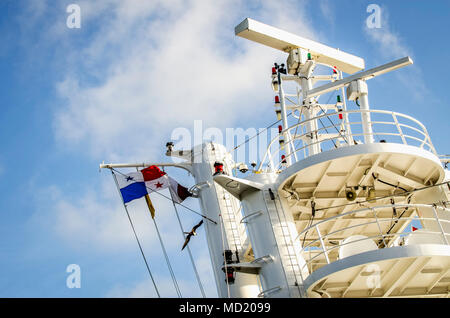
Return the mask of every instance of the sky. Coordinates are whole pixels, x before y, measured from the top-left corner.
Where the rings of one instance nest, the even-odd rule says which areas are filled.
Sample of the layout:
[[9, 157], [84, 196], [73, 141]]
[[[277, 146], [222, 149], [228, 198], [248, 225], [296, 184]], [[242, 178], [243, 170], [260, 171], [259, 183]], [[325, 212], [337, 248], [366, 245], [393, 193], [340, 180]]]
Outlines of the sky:
[[[412, 56], [414, 65], [368, 81], [371, 108], [396, 111], [418, 118], [426, 126], [438, 154], [449, 154], [447, 107], [450, 43], [448, 39], [450, 3], [444, 0], [426, 1], [328, 1], [258, 1], [224, 0], [211, 1], [103, 0], [96, 1], [0, 0], [0, 108], [0, 178], [0, 297], [156, 297], [155, 293], [110, 172], [98, 170], [100, 162], [166, 162], [165, 145], [177, 127], [193, 131], [194, 121], [201, 120], [204, 128], [263, 128], [274, 121], [273, 94], [270, 85], [270, 68], [274, 62], [285, 63], [286, 54], [234, 36], [234, 27], [248, 17], [365, 58], [366, 69], [406, 56]], [[183, 297], [201, 297], [187, 254], [180, 251], [183, 240], [171, 202], [158, 195], [152, 195], [158, 225]], [[153, 225], [142, 199], [129, 205], [130, 214], [162, 296], [177, 297]], [[207, 297], [217, 297], [204, 231], [201, 227], [190, 244]], [[381, 9], [381, 28], [367, 28], [368, 4], [377, 4]], [[68, 288], [66, 268], [71, 264], [80, 266], [81, 288]], [[67, 6], [78, 4], [81, 20], [80, 28], [69, 28]], [[179, 211], [184, 228], [189, 229], [199, 221], [199, 216], [180, 206]], [[188, 187], [193, 185], [193, 178], [183, 171], [168, 168], [166, 172]], [[185, 201], [186, 206], [200, 213], [200, 207], [193, 197]]]

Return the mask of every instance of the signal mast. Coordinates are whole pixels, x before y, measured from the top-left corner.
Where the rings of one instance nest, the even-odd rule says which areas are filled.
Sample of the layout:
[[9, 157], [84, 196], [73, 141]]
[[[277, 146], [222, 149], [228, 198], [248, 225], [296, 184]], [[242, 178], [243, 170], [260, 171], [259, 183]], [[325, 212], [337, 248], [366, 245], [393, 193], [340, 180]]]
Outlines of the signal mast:
[[[372, 78], [412, 64], [411, 58], [407, 57], [367, 70], [362, 58], [247, 18], [235, 28], [235, 35], [288, 53], [286, 64], [273, 66], [271, 79], [274, 92], [277, 118], [282, 122], [278, 136], [272, 140], [258, 167], [244, 178], [233, 177], [233, 169], [240, 167], [222, 144], [205, 143], [190, 150], [174, 150], [171, 143], [166, 155], [184, 159], [182, 164], [158, 164], [158, 166], [176, 166], [188, 170], [196, 180], [193, 190], [205, 215], [217, 223], [205, 221], [205, 231], [219, 297], [408, 297], [447, 296], [450, 288], [450, 211], [448, 207], [450, 174], [444, 167], [424, 126], [412, 117], [388, 110], [374, 110], [369, 105], [367, 82]], [[335, 91], [339, 93], [334, 104], [319, 104], [319, 96]], [[284, 92], [283, 82], [295, 82], [300, 87], [294, 95]], [[102, 168], [148, 166], [154, 163], [140, 164], [103, 164]], [[332, 75], [318, 75], [314, 72], [319, 64], [333, 70]], [[351, 111], [347, 101], [353, 101], [360, 107]], [[297, 120], [288, 122], [288, 112]], [[247, 172], [245, 164], [241, 172]]]

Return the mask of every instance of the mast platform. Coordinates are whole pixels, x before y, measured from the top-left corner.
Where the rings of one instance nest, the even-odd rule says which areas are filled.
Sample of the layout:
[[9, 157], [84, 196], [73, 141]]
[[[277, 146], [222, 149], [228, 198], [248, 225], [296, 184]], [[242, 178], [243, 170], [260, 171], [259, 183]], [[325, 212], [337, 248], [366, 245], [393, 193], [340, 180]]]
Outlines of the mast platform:
[[361, 297], [448, 297], [450, 284], [450, 246], [433, 244], [417, 244], [419, 245], [400, 246], [384, 249], [378, 249], [343, 258], [321, 268], [310, 275], [305, 281], [305, 285], [309, 297], [346, 297], [350, 298]]

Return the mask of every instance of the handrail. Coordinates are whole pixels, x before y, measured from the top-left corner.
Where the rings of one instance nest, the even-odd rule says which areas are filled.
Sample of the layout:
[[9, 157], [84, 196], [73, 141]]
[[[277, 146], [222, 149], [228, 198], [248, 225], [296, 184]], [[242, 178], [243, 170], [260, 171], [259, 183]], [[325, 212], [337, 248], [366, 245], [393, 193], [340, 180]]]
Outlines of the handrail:
[[276, 286], [276, 287], [271, 288], [263, 291], [261, 292], [257, 295], [258, 298], [265, 297], [266, 295], [274, 293], [282, 289], [280, 286]]
[[[388, 204], [371, 207], [366, 207], [336, 215], [312, 224], [301, 231], [297, 236], [294, 241], [299, 240], [303, 235], [305, 239], [308, 233], [316, 233], [317, 238], [312, 238], [311, 241], [301, 248], [300, 253], [305, 259], [305, 263], [302, 268], [310, 268], [314, 264], [313, 261], [321, 256], [324, 256], [326, 264], [331, 264], [334, 260], [330, 260], [330, 252], [345, 245], [350, 245], [361, 241], [378, 239], [378, 245], [382, 243], [381, 248], [388, 248], [394, 243], [394, 239], [411, 233], [412, 232], [405, 232], [405, 226], [402, 227], [402, 232], [388, 233], [383, 232], [381, 225], [386, 222], [395, 222], [402, 221], [406, 225], [411, 224], [412, 221], [430, 221], [438, 225], [435, 230], [425, 227], [421, 229], [421, 233], [426, 234], [439, 235], [443, 245], [449, 245], [450, 232], [445, 232], [442, 224], [450, 225], [450, 208], [434, 205], [436, 204], [408, 204]], [[332, 237], [337, 233], [360, 227], [364, 227], [371, 224], [377, 224], [378, 229], [378, 233], [369, 236], [349, 242], [341, 243], [335, 245], [325, 244], [327, 238]], [[320, 227], [329, 222], [333, 222], [339, 219], [349, 220], [347, 216], [365, 213], [373, 210], [374, 216], [366, 222], [355, 224], [341, 228], [328, 233], [322, 234]], [[406, 217], [386, 218], [380, 219], [377, 215], [377, 210], [392, 208], [428, 208], [434, 212], [431, 216], [424, 217], [419, 214]], [[436, 210], [439, 210], [445, 214], [440, 218]], [[316, 253], [312, 254], [312, 247], [318, 248]], [[386, 241], [387, 238], [391, 238], [388, 244]], [[317, 266], [321, 264], [314, 263]]]
[[[408, 207], [421, 207], [430, 208], [434, 207], [434, 205], [426, 204], [405, 204], [398, 203], [394, 204], [391, 204], [381, 205], [373, 207], [365, 207], [360, 209], [354, 210], [349, 211], [338, 215], [333, 216], [327, 219], [322, 220], [317, 223], [316, 223], [305, 229], [298, 235], [296, 239], [298, 239], [301, 234], [301, 233], [306, 232], [312, 228], [316, 225], [323, 223], [328, 222], [331, 220], [345, 216], [358, 213], [363, 212], [374, 209], [383, 209], [395, 207], [397, 208]], [[446, 208], [438, 206], [435, 206], [438, 208], [443, 210], [447, 212], [450, 212], [450, 208]]]
[[[273, 157], [281, 151], [279, 147], [272, 153], [271, 148], [276, 141], [286, 133], [290, 133], [294, 129], [299, 129], [303, 132], [303, 127], [312, 121], [316, 121], [326, 117], [328, 118], [341, 115], [346, 118], [350, 115], [366, 113], [386, 115], [390, 115], [393, 121], [379, 120], [371, 120], [370, 125], [376, 128], [369, 135], [380, 136], [389, 137], [387, 136], [399, 137], [402, 144], [411, 145], [413, 140], [420, 144], [418, 147], [422, 148], [427, 147], [429, 151], [437, 155], [427, 130], [421, 122], [410, 116], [396, 112], [381, 110], [354, 110], [340, 111], [332, 113], [327, 113], [311, 118], [307, 119], [282, 130], [277, 136], [270, 141], [267, 149], [259, 165], [258, 170], [261, 170], [268, 157], [271, 169], [276, 171], [280, 168], [281, 162], [276, 167], [273, 162]], [[294, 143], [297, 139], [302, 141], [309, 135], [322, 133], [328, 129], [337, 129], [331, 133], [332, 137], [321, 139], [313, 143], [303, 142], [302, 147], [297, 148], [285, 157], [295, 158], [299, 152], [299, 157], [307, 157], [306, 152], [302, 155], [300, 151], [317, 144], [321, 144], [336, 140], [341, 140], [347, 143], [354, 143], [354, 137], [363, 137], [369, 134], [361, 131], [355, 133], [346, 131], [341, 129], [343, 124], [351, 130], [358, 127], [362, 128], [362, 121], [346, 121], [339, 118], [340, 122], [335, 124], [330, 118], [332, 125], [321, 127], [313, 131], [292, 136], [290, 140], [290, 144], [295, 145]], [[399, 122], [400, 117], [418, 125], [415, 127], [406, 123]], [[415, 132], [421, 136], [413, 136], [404, 132], [404, 128]], [[392, 126], [396, 132], [389, 131], [379, 126], [383, 125]], [[388, 140], [387, 142], [399, 143], [400, 142]]]
[[263, 211], [259, 211], [252, 213], [243, 217], [240, 222], [241, 223], [248, 223], [248, 221], [243, 221], [246, 219], [258, 216], [263, 214]]

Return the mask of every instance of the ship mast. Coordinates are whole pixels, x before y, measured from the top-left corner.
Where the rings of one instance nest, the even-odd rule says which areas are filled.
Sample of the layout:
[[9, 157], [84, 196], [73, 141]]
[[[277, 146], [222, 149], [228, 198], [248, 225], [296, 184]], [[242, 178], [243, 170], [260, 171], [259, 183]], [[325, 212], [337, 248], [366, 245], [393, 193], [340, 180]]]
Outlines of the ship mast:
[[[183, 159], [182, 164], [160, 163], [154, 165], [179, 167], [188, 170], [196, 180], [192, 189], [206, 218], [205, 229], [212, 267], [219, 297], [350, 297], [436, 295], [448, 295], [450, 260], [450, 209], [446, 208], [450, 195], [450, 174], [445, 171], [425, 127], [417, 119], [392, 111], [372, 109], [369, 105], [367, 80], [412, 64], [411, 57], [405, 57], [368, 70], [362, 58], [250, 19], [245, 19], [235, 29], [235, 35], [287, 53], [286, 64], [273, 64], [271, 81], [274, 90], [277, 119], [282, 122], [278, 135], [270, 143], [257, 169], [243, 179], [232, 175], [232, 171], [242, 165], [233, 161], [231, 154], [223, 145], [207, 142], [190, 149], [173, 150], [173, 143], [168, 142], [166, 155]], [[340, 90], [335, 103], [319, 103], [320, 96]], [[136, 164], [103, 164], [100, 168], [145, 167], [152, 163]], [[283, 83], [288, 81], [299, 84], [295, 95], [284, 91]], [[314, 74], [318, 64], [334, 71], [331, 75]], [[421, 224], [420, 234], [407, 232], [417, 220]], [[346, 101], [354, 101], [360, 109], [350, 110]], [[288, 111], [299, 121], [289, 124]], [[368, 282], [374, 275], [381, 275], [374, 285]], [[297, 97], [297, 103], [290, 101], [292, 96]], [[280, 147], [272, 151], [277, 141]], [[331, 122], [327, 127], [322, 120]]]

